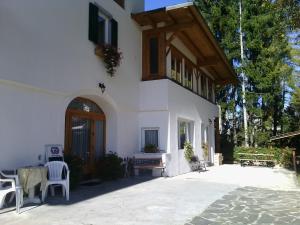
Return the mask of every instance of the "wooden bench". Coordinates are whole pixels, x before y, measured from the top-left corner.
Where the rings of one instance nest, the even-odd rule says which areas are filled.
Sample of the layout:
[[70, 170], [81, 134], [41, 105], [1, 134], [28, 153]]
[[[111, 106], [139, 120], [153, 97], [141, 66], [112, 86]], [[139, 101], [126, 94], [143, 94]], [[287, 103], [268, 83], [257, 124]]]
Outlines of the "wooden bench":
[[245, 165], [254, 166], [261, 166], [274, 167], [275, 165], [274, 155], [272, 154], [263, 154], [245, 153], [236, 153], [239, 155], [239, 159], [241, 166], [247, 166]]
[[135, 175], [139, 175], [139, 170], [141, 169], [148, 170], [152, 170], [152, 176], [153, 174], [153, 170], [157, 169], [161, 171], [160, 172], [161, 176], [163, 176], [165, 172], [165, 167], [163, 163], [161, 158], [135, 158], [134, 161], [134, 166]]

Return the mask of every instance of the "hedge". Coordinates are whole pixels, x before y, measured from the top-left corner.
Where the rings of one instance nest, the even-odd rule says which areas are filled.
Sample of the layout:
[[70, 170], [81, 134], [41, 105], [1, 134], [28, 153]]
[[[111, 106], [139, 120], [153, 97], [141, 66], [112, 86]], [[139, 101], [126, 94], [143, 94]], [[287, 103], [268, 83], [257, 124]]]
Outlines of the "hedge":
[[292, 162], [292, 149], [290, 148], [260, 148], [248, 147], [250, 148], [242, 147], [235, 147], [233, 156], [235, 161], [239, 161], [239, 157], [238, 153], [242, 153], [261, 154], [270, 154], [274, 155], [273, 161], [274, 160], [275, 160], [277, 164], [286, 168], [292, 168], [293, 163]]

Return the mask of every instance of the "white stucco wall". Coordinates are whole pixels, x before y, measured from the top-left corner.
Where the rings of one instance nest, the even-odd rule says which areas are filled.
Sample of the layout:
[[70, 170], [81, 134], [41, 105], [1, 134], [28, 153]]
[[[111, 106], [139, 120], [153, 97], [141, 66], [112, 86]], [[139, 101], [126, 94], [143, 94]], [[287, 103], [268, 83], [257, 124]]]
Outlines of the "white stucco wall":
[[[141, 82], [142, 64], [142, 41], [141, 28], [131, 19], [130, 10], [139, 11], [144, 7], [142, 1], [128, 0], [125, 11], [113, 1], [97, 0], [95, 1], [109, 12], [119, 24], [119, 47], [123, 54], [123, 60], [114, 77], [109, 77], [106, 72], [102, 60], [94, 54], [95, 45], [88, 40], [88, 0], [0, 0], [0, 140], [1, 146], [0, 169], [13, 169], [21, 166], [36, 165], [43, 162], [45, 144], [64, 144], [65, 124], [65, 114], [68, 104], [76, 97], [84, 97], [92, 100], [98, 104], [106, 115], [106, 150], [116, 152], [121, 156], [132, 156], [142, 148], [141, 143], [142, 128], [159, 127], [159, 147], [167, 153], [162, 156], [166, 159], [168, 175], [172, 176], [187, 172], [189, 168], [184, 158], [182, 150], [178, 150], [177, 123], [179, 118], [194, 121], [194, 148], [201, 159], [202, 153], [201, 144], [201, 122], [209, 126], [208, 120], [218, 116], [218, 107], [169, 80], [161, 80]], [[179, 40], [175, 39], [172, 43], [193, 61], [193, 56], [183, 45]], [[104, 95], [97, 85], [102, 81], [106, 87]], [[210, 134], [211, 143], [212, 155], [214, 150], [214, 135]], [[211, 126], [210, 133], [214, 132]]]
[[[184, 157], [184, 151], [179, 149], [178, 148], [178, 119], [192, 121], [194, 124], [194, 132], [193, 144], [195, 153], [202, 159], [203, 157], [202, 151], [201, 128], [201, 123], [209, 127], [208, 141], [210, 150], [211, 158], [213, 156], [215, 147], [213, 123], [209, 125], [209, 119], [214, 122], [214, 118], [218, 116], [219, 110], [217, 106], [204, 99], [188, 90], [169, 80], [165, 79], [165, 80], [148, 81], [140, 83], [141, 94], [140, 105], [141, 109], [139, 118], [140, 128], [150, 126], [162, 128], [162, 132], [160, 132], [160, 143], [164, 146], [166, 146], [166, 153], [168, 153], [168, 166], [167, 170], [169, 176], [174, 176], [180, 174], [189, 172], [190, 168]], [[168, 128], [165, 133], [165, 127], [169, 127]]]
[[[0, 129], [0, 138], [1, 148], [0, 167], [9, 169], [21, 166], [39, 164], [38, 155], [44, 155], [44, 144], [64, 144], [65, 111], [68, 104], [73, 98], [80, 96], [89, 98], [97, 102], [107, 116], [107, 150], [117, 152], [122, 156], [131, 155], [139, 146], [138, 112], [139, 106], [139, 86], [141, 74], [141, 32], [137, 24], [133, 22], [129, 10], [143, 8], [143, 4], [129, 0], [128, 6], [125, 11], [113, 1], [101, 0], [95, 1], [112, 14], [119, 24], [119, 47], [123, 54], [122, 63], [113, 79], [107, 75], [102, 61], [94, 53], [95, 45], [88, 40], [88, 26], [89, 0], [84, 0], [1, 0], [0, 6], [0, 120], [3, 125]], [[103, 95], [98, 87], [98, 82], [103, 82], [106, 86], [106, 90]]]

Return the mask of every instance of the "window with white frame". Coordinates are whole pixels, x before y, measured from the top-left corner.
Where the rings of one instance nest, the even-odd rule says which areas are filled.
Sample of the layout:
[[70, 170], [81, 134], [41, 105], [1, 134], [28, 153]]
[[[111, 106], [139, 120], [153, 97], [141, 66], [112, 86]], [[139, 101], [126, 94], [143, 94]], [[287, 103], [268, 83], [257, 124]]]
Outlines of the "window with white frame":
[[178, 148], [180, 149], [184, 149], [184, 145], [187, 141], [188, 142], [192, 144], [193, 144], [193, 139], [194, 127], [194, 123], [191, 121], [183, 120], [179, 120], [178, 123]]
[[142, 150], [143, 150], [145, 146], [152, 145], [153, 145], [159, 149], [159, 128], [142, 128]]
[[208, 144], [208, 126], [206, 126], [206, 125], [202, 123], [201, 126], [201, 139], [202, 145], [204, 144]]

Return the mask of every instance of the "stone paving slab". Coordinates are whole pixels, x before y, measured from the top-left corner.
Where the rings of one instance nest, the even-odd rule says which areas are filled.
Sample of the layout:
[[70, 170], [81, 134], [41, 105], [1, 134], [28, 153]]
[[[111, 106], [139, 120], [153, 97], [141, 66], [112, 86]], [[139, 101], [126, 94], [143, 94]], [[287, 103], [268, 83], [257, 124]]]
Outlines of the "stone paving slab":
[[300, 192], [296, 191], [288, 191], [274, 190], [251, 187], [246, 187], [242, 188], [239, 188], [222, 197], [222, 198], [216, 201], [212, 204], [203, 212], [198, 216], [194, 217], [187, 225], [259, 225], [282, 225], [286, 224], [293, 225], [300, 225]]

